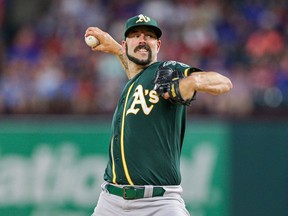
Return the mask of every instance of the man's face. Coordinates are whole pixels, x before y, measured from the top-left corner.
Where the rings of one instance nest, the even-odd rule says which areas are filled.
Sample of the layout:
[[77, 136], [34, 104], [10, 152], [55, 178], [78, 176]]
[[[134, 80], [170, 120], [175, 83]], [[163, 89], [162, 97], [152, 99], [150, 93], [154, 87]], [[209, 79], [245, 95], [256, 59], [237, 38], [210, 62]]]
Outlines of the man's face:
[[126, 41], [123, 41], [122, 45], [124, 46], [126, 54], [129, 60], [138, 65], [146, 66], [157, 60], [157, 54], [159, 50], [161, 42], [157, 39], [156, 35], [152, 29], [145, 27], [134, 27], [129, 33], [126, 39]]

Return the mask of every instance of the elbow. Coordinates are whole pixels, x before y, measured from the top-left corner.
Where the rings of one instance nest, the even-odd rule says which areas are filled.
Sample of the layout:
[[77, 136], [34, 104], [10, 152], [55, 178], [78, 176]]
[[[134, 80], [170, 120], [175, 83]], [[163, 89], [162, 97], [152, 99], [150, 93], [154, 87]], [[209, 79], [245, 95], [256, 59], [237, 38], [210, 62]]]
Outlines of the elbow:
[[228, 79], [227, 82], [226, 86], [227, 84], [227, 91], [230, 91], [233, 87], [233, 85], [230, 79]]
[[233, 87], [233, 85], [230, 79], [227, 78], [226, 82], [224, 84], [223, 88], [223, 92], [221, 93], [225, 93], [230, 91]]
[[212, 94], [217, 95], [223, 94], [229, 92], [233, 87], [233, 85], [230, 79], [226, 78], [225, 81], [223, 81], [221, 85], [218, 86]]
[[215, 79], [217, 84], [213, 87], [216, 87], [214, 88], [214, 92], [211, 94], [218, 95], [229, 92], [233, 87], [232, 81], [227, 77], [219, 74], [217, 72], [216, 75]]

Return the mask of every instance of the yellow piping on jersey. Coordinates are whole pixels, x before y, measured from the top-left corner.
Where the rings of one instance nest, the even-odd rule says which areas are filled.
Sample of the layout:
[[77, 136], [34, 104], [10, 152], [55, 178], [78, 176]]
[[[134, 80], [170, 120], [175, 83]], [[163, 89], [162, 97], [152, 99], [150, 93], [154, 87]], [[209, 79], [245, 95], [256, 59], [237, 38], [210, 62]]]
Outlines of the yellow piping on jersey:
[[114, 184], [118, 184], [116, 182], [116, 175], [115, 168], [114, 155], [113, 151], [114, 145], [114, 137], [113, 135], [111, 142], [111, 149], [110, 149], [112, 160], [112, 171], [113, 177], [112, 181]]
[[128, 90], [126, 97], [126, 98], [125, 102], [122, 116], [121, 133], [121, 141], [120, 139], [121, 151], [122, 161], [125, 175], [127, 180], [130, 185], [134, 185], [134, 184], [131, 179], [130, 176], [127, 166], [126, 161], [124, 149], [124, 128], [126, 108], [129, 96], [131, 90], [134, 85], [134, 83], [132, 83]]

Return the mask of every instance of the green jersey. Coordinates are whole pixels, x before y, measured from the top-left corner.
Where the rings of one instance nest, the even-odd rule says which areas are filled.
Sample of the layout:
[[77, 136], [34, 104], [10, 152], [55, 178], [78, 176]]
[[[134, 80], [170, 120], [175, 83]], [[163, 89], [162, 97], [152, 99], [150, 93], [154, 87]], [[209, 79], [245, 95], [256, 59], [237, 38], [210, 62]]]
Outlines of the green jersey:
[[168, 61], [166, 62], [157, 62], [144, 69], [130, 80], [127, 83], [120, 97], [119, 102], [114, 114], [112, 122], [112, 132], [109, 153], [109, 160], [105, 171], [104, 180], [115, 184], [128, 185], [179, 185], [181, 181], [180, 168], [180, 157], [186, 122], [186, 107], [182, 105], [176, 105], [158, 96], [154, 89], [153, 91], [155, 75], [159, 65], [168, 66], [175, 70], [182, 71], [186, 77], [192, 72], [200, 70], [175, 61]]

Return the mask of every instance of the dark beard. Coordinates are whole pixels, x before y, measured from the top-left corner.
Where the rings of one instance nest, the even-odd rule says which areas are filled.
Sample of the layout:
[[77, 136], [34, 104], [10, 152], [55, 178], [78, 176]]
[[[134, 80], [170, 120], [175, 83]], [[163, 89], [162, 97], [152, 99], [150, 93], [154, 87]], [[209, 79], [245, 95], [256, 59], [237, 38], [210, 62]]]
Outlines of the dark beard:
[[148, 52], [148, 58], [145, 60], [141, 60], [134, 57], [128, 54], [128, 47], [126, 43], [126, 54], [128, 59], [134, 63], [138, 65], [144, 66], [150, 64], [152, 61], [152, 53], [150, 47], [146, 45], [140, 45], [135, 48], [134, 52], [135, 52], [139, 49], [144, 48], [146, 48]]

